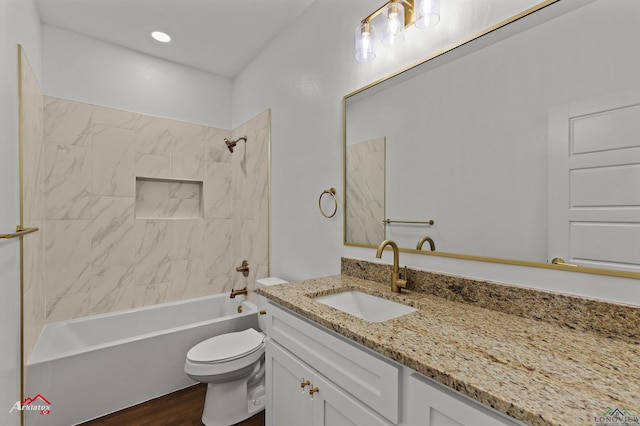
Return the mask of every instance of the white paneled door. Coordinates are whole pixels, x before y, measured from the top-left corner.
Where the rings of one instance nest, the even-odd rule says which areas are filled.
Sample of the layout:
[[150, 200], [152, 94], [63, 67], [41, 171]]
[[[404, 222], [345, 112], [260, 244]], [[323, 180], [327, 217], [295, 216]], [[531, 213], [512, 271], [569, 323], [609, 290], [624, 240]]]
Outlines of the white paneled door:
[[640, 88], [551, 108], [549, 112], [549, 171], [548, 262], [557, 257], [563, 258], [565, 262], [582, 266], [640, 272]]

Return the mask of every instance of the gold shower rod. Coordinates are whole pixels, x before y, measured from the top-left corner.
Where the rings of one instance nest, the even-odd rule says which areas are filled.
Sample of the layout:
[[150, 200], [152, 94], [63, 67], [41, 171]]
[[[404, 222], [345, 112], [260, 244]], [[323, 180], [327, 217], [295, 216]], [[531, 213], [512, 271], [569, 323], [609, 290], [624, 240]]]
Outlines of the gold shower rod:
[[40, 229], [38, 228], [24, 228], [20, 226], [16, 226], [16, 231], [15, 233], [5, 234], [0, 234], [0, 238], [3, 239], [10, 239], [23, 236], [37, 231]]
[[396, 220], [386, 219], [382, 221], [386, 224], [396, 223], [415, 224], [419, 224], [434, 225], [434, 220], [422, 221], [410, 221]]

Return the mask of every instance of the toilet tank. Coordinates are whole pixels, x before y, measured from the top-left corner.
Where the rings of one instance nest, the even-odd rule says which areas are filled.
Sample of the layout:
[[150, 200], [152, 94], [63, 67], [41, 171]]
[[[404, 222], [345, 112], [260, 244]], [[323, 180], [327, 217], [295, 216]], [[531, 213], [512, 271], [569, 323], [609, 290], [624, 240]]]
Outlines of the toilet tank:
[[[269, 277], [256, 280], [256, 289], [262, 288], [267, 286], [283, 284], [288, 282], [279, 278], [275, 277]], [[256, 294], [257, 307], [259, 311], [265, 310], [267, 305], [268, 299], [267, 299], [259, 294]], [[259, 323], [259, 327], [262, 331], [266, 333], [266, 315], [259, 315], [258, 319]]]

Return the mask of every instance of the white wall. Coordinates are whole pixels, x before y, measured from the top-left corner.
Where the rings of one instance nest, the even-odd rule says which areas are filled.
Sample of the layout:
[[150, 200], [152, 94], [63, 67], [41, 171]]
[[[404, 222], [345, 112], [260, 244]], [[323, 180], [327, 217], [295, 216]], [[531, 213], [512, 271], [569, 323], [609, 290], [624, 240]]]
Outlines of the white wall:
[[[21, 43], [39, 80], [41, 73], [41, 50], [39, 18], [33, 0], [0, 0], [0, 201], [0, 232], [12, 231], [19, 222], [18, 169], [18, 92], [17, 45]], [[19, 384], [19, 265], [17, 240], [0, 240], [0, 338], [2, 342], [0, 346], [0, 425], [18, 425], [21, 417], [15, 412], [10, 414], [9, 409], [20, 399]]]
[[[394, 50], [381, 50], [375, 61], [365, 64], [356, 63], [353, 54], [353, 38], [356, 25], [373, 10], [371, 1], [361, 0], [345, 2], [337, 0], [323, 0], [312, 3], [294, 24], [288, 28], [258, 55], [234, 81], [232, 116], [235, 125], [267, 108], [272, 108], [271, 155], [271, 273], [289, 279], [301, 279], [339, 272], [342, 247], [342, 211], [331, 219], [324, 218], [318, 210], [318, 198], [323, 190], [332, 187], [338, 188], [338, 198], [342, 199], [342, 99], [344, 95], [413, 63], [458, 40], [461, 34], [473, 34], [530, 6], [536, 1], [465, 3], [464, 18], [434, 28], [434, 32], [418, 34], [411, 28], [413, 36], [407, 35], [405, 43]], [[443, 13], [448, 9], [444, 3], [459, 5], [463, 2], [443, 2]]]
[[[447, 38], [464, 29], [443, 26], [435, 36], [440, 41], [431, 46], [425, 41], [407, 40], [398, 50], [381, 52], [376, 60], [367, 64], [359, 64], [353, 58], [353, 35], [356, 24], [372, 10], [370, 2], [363, 0], [344, 2], [336, 0], [315, 1], [297, 21], [276, 39], [234, 80], [232, 120], [237, 123], [268, 107], [272, 109], [271, 160], [272, 171], [271, 186], [271, 274], [294, 280], [339, 273], [341, 256], [374, 260], [375, 250], [342, 246], [342, 211], [331, 219], [323, 218], [318, 209], [318, 197], [323, 190], [332, 187], [338, 188], [338, 198], [342, 198], [342, 99], [344, 95], [427, 56]], [[536, 268], [402, 254], [401, 263], [438, 271], [631, 303], [640, 304], [640, 286], [636, 280], [554, 271]], [[387, 253], [382, 260], [390, 262]]]
[[150, 56], [51, 26], [43, 25], [43, 92], [50, 96], [179, 120], [227, 129], [231, 129], [231, 115], [229, 106], [231, 101], [231, 80], [202, 71]]

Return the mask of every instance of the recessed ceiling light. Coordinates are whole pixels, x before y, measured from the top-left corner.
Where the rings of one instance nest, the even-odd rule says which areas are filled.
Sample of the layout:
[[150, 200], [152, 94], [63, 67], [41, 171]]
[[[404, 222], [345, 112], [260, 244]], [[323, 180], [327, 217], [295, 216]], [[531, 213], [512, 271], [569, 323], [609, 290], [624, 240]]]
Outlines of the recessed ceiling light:
[[151, 36], [156, 40], [163, 43], [167, 43], [171, 41], [171, 37], [167, 34], [163, 32], [159, 31], [151, 31]]

